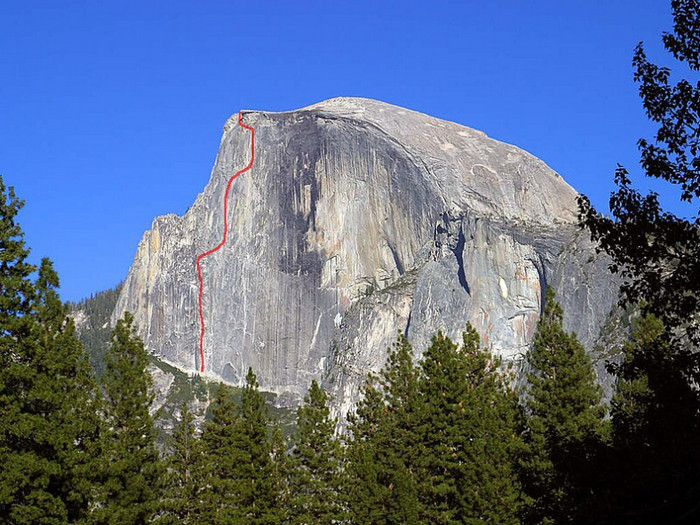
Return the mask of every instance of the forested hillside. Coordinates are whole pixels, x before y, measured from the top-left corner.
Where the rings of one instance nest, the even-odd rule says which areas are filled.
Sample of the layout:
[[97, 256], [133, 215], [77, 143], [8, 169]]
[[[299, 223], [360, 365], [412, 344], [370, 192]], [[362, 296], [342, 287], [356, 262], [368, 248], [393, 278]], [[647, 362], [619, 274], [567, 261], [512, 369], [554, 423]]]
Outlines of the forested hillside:
[[70, 312], [75, 321], [77, 333], [84, 349], [89, 355], [91, 364], [98, 376], [102, 375], [106, 367], [105, 358], [111, 336], [112, 329], [110, 325], [110, 319], [115, 307], [122, 285], [121, 283], [114, 288], [96, 293], [76, 303], [69, 303]]

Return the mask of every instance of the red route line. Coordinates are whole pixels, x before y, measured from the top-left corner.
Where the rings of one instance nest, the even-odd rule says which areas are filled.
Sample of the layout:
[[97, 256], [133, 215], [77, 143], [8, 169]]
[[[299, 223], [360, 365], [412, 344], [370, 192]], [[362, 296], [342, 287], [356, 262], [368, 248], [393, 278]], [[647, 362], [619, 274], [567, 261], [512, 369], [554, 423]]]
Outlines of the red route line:
[[227, 217], [227, 204], [229, 191], [233, 181], [240, 175], [251, 169], [254, 161], [254, 143], [255, 131], [253, 127], [243, 124], [242, 119], [242, 112], [239, 110], [238, 119], [238, 125], [250, 131], [251, 133], [251, 157], [247, 166], [237, 172], [229, 178], [224, 197], [223, 207], [224, 219], [224, 226], [223, 237], [220, 243], [212, 249], [201, 254], [197, 257], [196, 264], [200, 286], [198, 299], [199, 307], [199, 314], [201, 330], [200, 335], [200, 350], [201, 372], [204, 372], [205, 366], [203, 348], [203, 344], [205, 329], [202, 304], [203, 288], [203, 282], [200, 263], [202, 259], [218, 251], [226, 242], [228, 226]]

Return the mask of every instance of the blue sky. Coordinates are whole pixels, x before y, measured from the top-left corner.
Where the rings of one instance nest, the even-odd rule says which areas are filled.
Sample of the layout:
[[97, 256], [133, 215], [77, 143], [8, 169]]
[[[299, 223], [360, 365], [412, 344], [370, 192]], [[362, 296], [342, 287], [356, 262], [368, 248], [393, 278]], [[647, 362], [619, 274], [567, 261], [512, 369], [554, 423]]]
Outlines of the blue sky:
[[20, 217], [35, 262], [45, 255], [53, 258], [62, 281], [62, 298], [72, 301], [119, 283], [125, 276], [141, 237], [157, 214], [184, 213], [208, 180], [225, 120], [240, 109], [290, 110], [336, 96], [361, 96], [379, 99], [483, 130], [492, 137], [517, 145], [540, 157], [601, 208], [605, 208], [617, 162], [639, 175], [636, 140], [650, 131], [632, 80], [631, 58], [635, 43], [644, 40], [654, 61], [669, 63], [660, 46], [661, 32], [671, 28], [670, 8], [666, 0], [592, 1], [588, 2], [469, 0], [451, 2], [371, 1], [245, 1], [47, 2], [29, 1], [0, 4], [0, 173], [27, 203]]

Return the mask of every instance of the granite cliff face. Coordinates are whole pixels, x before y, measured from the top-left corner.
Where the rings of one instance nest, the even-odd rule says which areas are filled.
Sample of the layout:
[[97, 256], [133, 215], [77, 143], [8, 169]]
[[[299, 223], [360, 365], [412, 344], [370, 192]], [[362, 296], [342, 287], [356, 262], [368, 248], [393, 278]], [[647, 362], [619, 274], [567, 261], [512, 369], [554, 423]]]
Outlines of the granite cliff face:
[[[590, 349], [616, 297], [617, 289], [586, 237], [576, 227], [576, 192], [544, 163], [521, 149], [490, 139], [480, 131], [372, 100], [340, 97], [289, 113], [243, 112], [243, 122], [256, 130], [255, 161], [251, 170], [234, 181], [229, 197], [228, 240], [223, 248], [203, 261], [206, 373], [239, 384], [250, 365], [259, 373], [262, 387], [292, 402], [302, 396], [312, 378], [323, 380], [342, 413], [357, 399], [359, 386], [368, 371], [382, 368], [388, 347], [400, 332], [406, 333], [420, 355], [438, 328], [456, 338], [470, 320], [490, 347], [508, 359], [517, 359], [529, 346], [539, 314], [544, 286], [553, 284], [565, 309], [565, 323]], [[229, 176], [249, 162], [249, 134], [237, 125], [237, 115], [227, 122], [210, 181], [184, 216], [158, 216], [140, 243], [112, 319], [129, 310], [134, 313], [149, 351], [182, 369], [194, 371], [199, 367], [198, 281], [195, 270], [196, 256], [219, 243], [223, 230], [222, 199]]]

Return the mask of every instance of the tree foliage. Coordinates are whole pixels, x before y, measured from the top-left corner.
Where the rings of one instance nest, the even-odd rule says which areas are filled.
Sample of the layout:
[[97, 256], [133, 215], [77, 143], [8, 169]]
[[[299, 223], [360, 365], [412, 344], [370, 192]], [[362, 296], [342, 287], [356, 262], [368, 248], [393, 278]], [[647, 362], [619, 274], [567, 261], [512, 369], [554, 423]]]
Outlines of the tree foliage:
[[292, 523], [298, 524], [315, 523], [329, 525], [342, 520], [341, 461], [341, 450], [339, 441], [334, 437], [336, 420], [331, 418], [327, 395], [314, 379], [308, 393], [297, 412], [297, 425], [294, 437], [294, 448], [291, 456], [290, 473], [290, 485], [293, 496], [291, 504], [293, 516]]
[[92, 295], [76, 303], [69, 303], [70, 315], [82, 320], [77, 331], [84, 350], [90, 358], [90, 362], [98, 377], [102, 376], [106, 367], [106, 356], [110, 346], [112, 331], [110, 324], [111, 317], [122, 289], [122, 283], [115, 287]]
[[204, 481], [201, 476], [203, 456], [200, 442], [195, 433], [195, 427], [192, 414], [187, 403], [183, 403], [180, 410], [180, 419], [173, 433], [171, 440], [172, 451], [167, 460], [167, 474], [165, 478], [165, 490], [160, 510], [159, 523], [191, 525], [201, 522], [199, 499]]
[[12, 187], [7, 188], [0, 175], [0, 292], [0, 336], [0, 348], [3, 367], [9, 364], [14, 358], [13, 346], [15, 342], [28, 335], [28, 325], [34, 291], [30, 275], [37, 269], [27, 261], [30, 251], [26, 246], [22, 229], [17, 220], [17, 215], [25, 203], [17, 197]]
[[279, 485], [272, 460], [273, 452], [271, 437], [268, 431], [268, 419], [267, 408], [260, 392], [256, 375], [249, 369], [239, 406], [234, 403], [230, 387], [222, 385], [212, 406], [212, 417], [205, 427], [202, 436], [205, 465], [202, 478], [205, 486], [201, 500], [203, 521], [211, 523], [253, 524], [274, 524], [280, 522], [280, 508], [276, 503]]
[[556, 301], [553, 289], [547, 286], [544, 301], [544, 311], [539, 320], [531, 349], [526, 355], [528, 390], [526, 394], [528, 414], [526, 441], [528, 450], [522, 461], [527, 489], [533, 501], [529, 513], [537, 522], [560, 523], [581, 520], [595, 498], [596, 452], [600, 451], [606, 434], [605, 411], [601, 403], [602, 392], [596, 381], [596, 376], [589, 356], [574, 334], [567, 334], [563, 328], [563, 310]]
[[103, 501], [98, 515], [100, 520], [113, 524], [124, 524], [145, 523], [152, 519], [158, 508], [163, 481], [163, 471], [158, 451], [155, 445], [155, 432], [149, 409], [154, 397], [150, 389], [152, 380], [147, 370], [148, 358], [142, 342], [135, 331], [132, 315], [127, 312], [117, 323], [113, 333], [111, 346], [107, 358], [107, 366], [103, 379], [105, 398], [104, 466]]
[[237, 417], [236, 407], [230, 387], [221, 384], [210, 407], [211, 417], [204, 426], [201, 437], [202, 445], [202, 456], [207, 459], [201, 463], [201, 471], [195, 477], [202, 480], [202, 493], [197, 502], [199, 506], [197, 512], [202, 516], [202, 522], [215, 523], [226, 523], [240, 517], [234, 514], [234, 509], [227, 507], [225, 502], [233, 500], [235, 493], [235, 482], [234, 473], [237, 465], [238, 455], [234, 433], [234, 427]]
[[418, 452], [416, 439], [418, 388], [418, 371], [413, 362], [413, 348], [403, 335], [398, 340], [389, 351], [387, 362], [379, 377], [370, 375], [362, 390], [362, 398], [355, 412], [349, 419], [352, 438], [347, 446], [346, 493], [351, 522], [361, 524], [399, 524], [418, 523], [418, 497], [414, 466], [415, 457]]
[[349, 504], [352, 523], [517, 523], [519, 511], [525, 500], [517, 474], [516, 455], [521, 448], [519, 411], [516, 397], [508, 387], [508, 377], [498, 360], [482, 349], [476, 331], [468, 324], [461, 348], [441, 334], [436, 335], [418, 367], [412, 361], [413, 350], [403, 335], [390, 351], [387, 364], [376, 381], [370, 380], [362, 391], [364, 395], [351, 422], [352, 440], [348, 446]]
[[85, 355], [75, 333], [74, 326], [57, 294], [58, 278], [49, 259], [42, 260], [35, 282], [30, 279], [34, 267], [26, 262], [29, 251], [24, 245], [23, 234], [15, 217], [22, 205], [11, 188], [7, 189], [0, 179], [0, 360], [0, 516], [12, 523], [57, 523], [74, 522], [86, 519], [94, 502], [93, 484], [96, 459], [99, 455], [99, 395]]
[[627, 171], [620, 166], [616, 173], [617, 189], [610, 198], [611, 219], [597, 213], [585, 197], [580, 198], [581, 221], [613, 260], [612, 269], [626, 278], [621, 290], [626, 301], [641, 308], [642, 316], [636, 325], [632, 340], [624, 348], [622, 363], [610, 367], [618, 379], [617, 391], [612, 403], [612, 448], [606, 453], [611, 475], [606, 504], [610, 512], [623, 522], [650, 523], [678, 521], [697, 522], [700, 505], [697, 450], [698, 434], [698, 346], [700, 338], [700, 214], [696, 211], [700, 200], [700, 10], [699, 0], [672, 0], [673, 31], [663, 34], [664, 47], [677, 62], [676, 75], [669, 69], [650, 61], [641, 42], [636, 48], [633, 61], [635, 76], [645, 112], [657, 129], [653, 139], [640, 138], [641, 166], [647, 176], [665, 181], [678, 190], [680, 199], [692, 210], [690, 219], [663, 210], [656, 193], [642, 194], [634, 188]]
[[472, 325], [468, 325], [460, 348], [441, 333], [434, 337], [422, 360], [419, 387], [425, 407], [420, 410], [419, 441], [422, 448], [418, 467], [419, 489], [422, 511], [422, 520], [427, 523], [517, 523], [521, 507], [525, 501], [516, 469], [516, 455], [521, 448], [517, 400], [508, 387], [508, 380], [498, 359], [480, 347], [479, 337]]
[[694, 381], [686, 375], [687, 367], [679, 366], [679, 357], [690, 357], [657, 317], [647, 314], [636, 321], [631, 341], [625, 344], [623, 362], [611, 368], [618, 378], [618, 388], [612, 402], [612, 434], [610, 499], [608, 503], [612, 513], [634, 523], [684, 522], [695, 523], [700, 517], [700, 451], [697, 445], [700, 440], [700, 398]]
[[[611, 196], [610, 207], [613, 219], [598, 213], [583, 195], [579, 201], [581, 223], [590, 229], [592, 236], [613, 259], [612, 271], [621, 273], [625, 280], [622, 290], [627, 301], [632, 303], [643, 302], [646, 311], [656, 314], [669, 328], [683, 327], [694, 343], [700, 342], [700, 261], [700, 214], [689, 220], [662, 209], [656, 193], [652, 192], [645, 195], [634, 189], [626, 169], [619, 166], [615, 178], [617, 189]], [[663, 41], [666, 48], [695, 81], [684, 78], [674, 82], [669, 68], [656, 65], [648, 59], [643, 44], [637, 46], [634, 56], [635, 81], [639, 83], [639, 91], [647, 117], [658, 126], [653, 140], [640, 139], [638, 145], [641, 152], [641, 165], [648, 177], [664, 180], [678, 187], [681, 200], [696, 205], [700, 202], [700, 84], [697, 74], [700, 69], [700, 3], [696, 0], [671, 0], [674, 22], [672, 32], [664, 34]]]
[[268, 426], [269, 420], [267, 407], [260, 391], [257, 377], [251, 368], [249, 369], [238, 410], [239, 414], [234, 426], [234, 442], [240, 456], [233, 471], [236, 480], [235, 501], [241, 515], [244, 519], [242, 523], [254, 525], [278, 524], [278, 509], [274, 502], [277, 496], [275, 491], [276, 485], [273, 475], [272, 448]]

